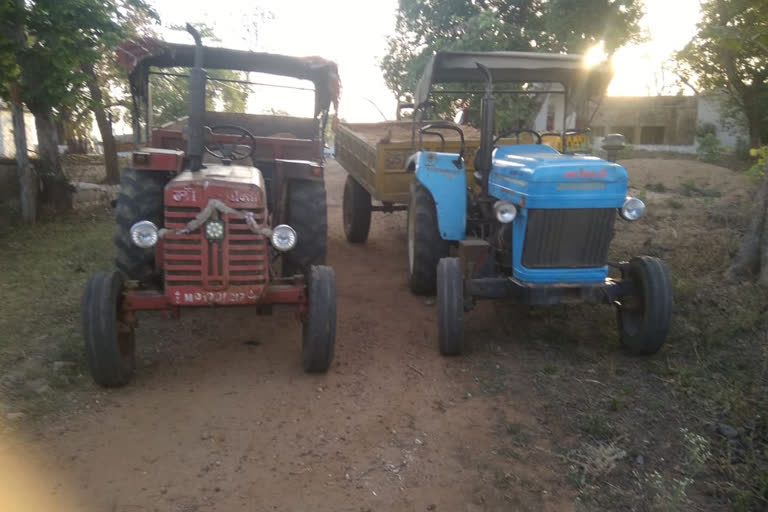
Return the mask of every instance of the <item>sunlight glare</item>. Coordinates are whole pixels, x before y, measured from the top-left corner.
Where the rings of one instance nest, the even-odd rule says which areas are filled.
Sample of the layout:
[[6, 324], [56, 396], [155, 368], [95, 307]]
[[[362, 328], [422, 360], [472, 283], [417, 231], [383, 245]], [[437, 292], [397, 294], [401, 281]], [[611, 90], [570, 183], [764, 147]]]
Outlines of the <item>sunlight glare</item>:
[[584, 65], [586, 68], [590, 68], [605, 61], [608, 57], [605, 51], [604, 41], [601, 40], [600, 42], [593, 46], [588, 50], [584, 56]]

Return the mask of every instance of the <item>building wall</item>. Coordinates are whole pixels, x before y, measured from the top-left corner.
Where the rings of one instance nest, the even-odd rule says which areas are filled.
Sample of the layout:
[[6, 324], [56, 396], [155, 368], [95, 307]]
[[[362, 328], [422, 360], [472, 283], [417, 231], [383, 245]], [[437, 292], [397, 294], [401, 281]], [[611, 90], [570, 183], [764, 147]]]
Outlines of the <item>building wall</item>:
[[[552, 115], [553, 131], [563, 131], [564, 94], [547, 94], [540, 110], [534, 122], [535, 129], [538, 131], [549, 131], [548, 124], [548, 118]], [[575, 114], [571, 113], [566, 120], [566, 129], [572, 129], [575, 125]]]
[[[16, 153], [15, 149], [11, 111], [5, 108], [4, 105], [0, 105], [0, 157], [15, 158]], [[36, 148], [38, 143], [35, 127], [34, 117], [30, 112], [25, 112], [25, 128], [27, 139], [27, 146], [31, 149]]]
[[[707, 93], [697, 96], [605, 97], [589, 124], [592, 131], [594, 145], [598, 146], [602, 137], [609, 133], [620, 133], [624, 135], [628, 144], [645, 149], [667, 150], [689, 152], [696, 152], [696, 142], [695, 137], [697, 126], [707, 122], [715, 125], [717, 137], [721, 145], [734, 150], [740, 139], [748, 141], [748, 135], [746, 121], [726, 122], [723, 118], [721, 107], [721, 93]], [[535, 120], [535, 130], [546, 131], [548, 112], [555, 111], [555, 130], [562, 130], [563, 96], [554, 94], [547, 97]], [[575, 117], [570, 115], [566, 124], [568, 129], [575, 127]]]
[[722, 110], [721, 106], [722, 100], [721, 94], [715, 93], [707, 93], [699, 96], [697, 120], [699, 124], [708, 123], [714, 124], [716, 128], [716, 134], [721, 145], [731, 148], [731, 150], [735, 149], [741, 138], [746, 144], [749, 140], [749, 136], [746, 119], [741, 119], [734, 122], [724, 123], [722, 119]]
[[590, 126], [597, 137], [608, 133], [620, 133], [624, 135], [628, 144], [640, 144], [676, 146], [694, 145], [697, 120], [697, 98], [690, 96], [656, 96], [654, 97], [605, 97]]

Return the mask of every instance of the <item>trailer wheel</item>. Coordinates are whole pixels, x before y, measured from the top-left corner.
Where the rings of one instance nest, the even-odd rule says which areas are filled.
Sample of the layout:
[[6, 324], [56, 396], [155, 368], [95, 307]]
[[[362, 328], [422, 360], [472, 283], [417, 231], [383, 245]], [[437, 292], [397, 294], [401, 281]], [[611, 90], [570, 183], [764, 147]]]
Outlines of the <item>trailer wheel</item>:
[[355, 180], [355, 179], [348, 175], [346, 179], [343, 196], [343, 216], [344, 230], [347, 240], [352, 243], [363, 243], [367, 240], [370, 228], [372, 207], [370, 193]]
[[407, 230], [408, 241], [409, 287], [414, 294], [421, 295], [427, 295], [434, 294], [436, 290], [436, 268], [440, 259], [448, 255], [448, 245], [439, 234], [436, 209], [433, 198], [427, 189], [414, 181], [411, 186], [411, 191], [408, 209]]
[[297, 236], [297, 242], [295, 248], [284, 254], [283, 271], [283, 276], [290, 276], [301, 273], [306, 274], [311, 265], [324, 265], [326, 260], [327, 240], [327, 213], [325, 184], [321, 181], [299, 180], [292, 180], [288, 185], [286, 223], [295, 229]]
[[464, 329], [463, 322], [464, 304], [463, 277], [459, 258], [441, 258], [437, 267], [437, 294], [438, 316], [438, 337], [440, 354], [448, 356], [461, 354], [464, 349]]
[[113, 239], [116, 251], [115, 262], [116, 267], [127, 279], [143, 282], [149, 281], [159, 276], [158, 270], [154, 264], [154, 248], [144, 249], [133, 244], [129, 230], [137, 221], [148, 220], [162, 228], [163, 212], [163, 195], [164, 187], [168, 180], [168, 173], [155, 171], [139, 171], [128, 168], [121, 173], [120, 190], [115, 211], [116, 227]]
[[325, 266], [311, 266], [308, 277], [307, 306], [303, 327], [302, 355], [304, 371], [311, 373], [322, 373], [327, 371], [332, 361], [334, 353], [336, 326], [336, 287], [334, 270], [329, 267]]
[[81, 318], [86, 360], [93, 380], [98, 384], [105, 387], [118, 387], [126, 385], [131, 379], [135, 366], [135, 341], [133, 328], [120, 320], [123, 287], [123, 277], [118, 271], [95, 274], [89, 277], [81, 303]]
[[632, 258], [624, 278], [632, 280], [633, 296], [623, 298], [617, 308], [618, 325], [621, 343], [630, 352], [641, 355], [648, 355], [656, 353], [666, 341], [670, 326], [673, 307], [673, 296], [670, 278], [666, 267], [662, 260], [648, 256]]

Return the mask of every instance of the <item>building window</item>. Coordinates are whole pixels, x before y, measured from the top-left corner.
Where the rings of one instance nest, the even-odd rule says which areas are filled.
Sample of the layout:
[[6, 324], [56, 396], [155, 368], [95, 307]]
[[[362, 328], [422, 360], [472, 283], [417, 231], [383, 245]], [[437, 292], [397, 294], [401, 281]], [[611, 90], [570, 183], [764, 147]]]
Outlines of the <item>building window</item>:
[[606, 130], [604, 126], [593, 126], [590, 128], [590, 132], [593, 137], [604, 137], [605, 135]]
[[626, 144], [635, 144], [635, 126], [615, 126], [611, 128], [611, 133], [617, 133], [623, 135], [625, 139]]
[[665, 127], [661, 126], [646, 126], [641, 127], [640, 144], [656, 145], [664, 144]]

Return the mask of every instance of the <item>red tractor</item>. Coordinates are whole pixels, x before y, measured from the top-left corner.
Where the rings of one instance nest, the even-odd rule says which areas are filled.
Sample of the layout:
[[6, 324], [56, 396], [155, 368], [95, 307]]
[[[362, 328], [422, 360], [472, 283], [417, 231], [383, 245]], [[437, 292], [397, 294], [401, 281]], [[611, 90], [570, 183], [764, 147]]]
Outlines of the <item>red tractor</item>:
[[[171, 44], [152, 39], [133, 40], [120, 45], [118, 59], [129, 72], [133, 99], [134, 137], [140, 147], [142, 109], [146, 147], [132, 153], [132, 167], [123, 171], [116, 209], [116, 270], [89, 276], [82, 302], [82, 324], [87, 362], [94, 380], [100, 385], [113, 387], [128, 384], [134, 372], [136, 313], [157, 309], [175, 317], [185, 307], [250, 306], [259, 313], [270, 313], [272, 304], [295, 304], [303, 326], [302, 359], [306, 372], [326, 372], [333, 358], [336, 326], [336, 292], [334, 271], [325, 265], [327, 221], [322, 149], [330, 105], [337, 107], [340, 85], [336, 64], [316, 57], [302, 58], [204, 47], [196, 30], [187, 25], [196, 45]], [[313, 84], [315, 108], [312, 118], [206, 112], [206, 73], [205, 69], [229, 69], [270, 74], [306, 80]], [[149, 78], [156, 68], [189, 68], [189, 115], [185, 128], [152, 130]]]

